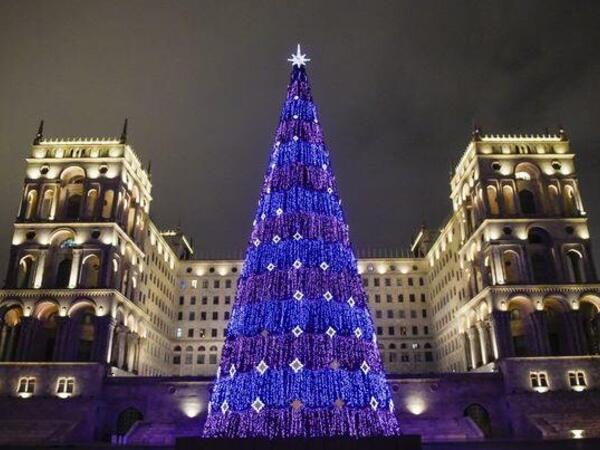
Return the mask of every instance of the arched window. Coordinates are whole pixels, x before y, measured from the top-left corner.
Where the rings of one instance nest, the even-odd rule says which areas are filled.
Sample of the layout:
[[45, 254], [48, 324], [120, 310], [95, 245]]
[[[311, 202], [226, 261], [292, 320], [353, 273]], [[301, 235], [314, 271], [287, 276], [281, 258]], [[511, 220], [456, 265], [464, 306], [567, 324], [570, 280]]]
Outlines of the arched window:
[[41, 219], [46, 219], [53, 220], [55, 211], [54, 203], [55, 197], [55, 190], [52, 188], [47, 188], [44, 192], [42, 199], [41, 209], [40, 214]]
[[206, 363], [205, 356], [206, 348], [203, 346], [199, 346], [197, 349], [197, 364], [198, 364], [202, 365]]
[[519, 190], [519, 199], [521, 207], [521, 212], [524, 214], [536, 214], [536, 204], [534, 194], [530, 190], [526, 189]]
[[569, 185], [568, 184], [564, 189], [565, 200], [564, 198], [565, 205], [565, 211], [568, 216], [580, 216], [579, 208], [577, 206], [577, 201], [575, 191], [573, 187]]
[[72, 257], [69, 255], [65, 255], [58, 264], [57, 269], [55, 283], [55, 287], [59, 289], [69, 287], [70, 276], [72, 264]]
[[117, 418], [116, 429], [116, 434], [120, 436], [126, 435], [136, 422], [143, 420], [143, 416], [141, 412], [136, 409], [131, 407], [126, 409], [119, 414]]
[[99, 283], [100, 267], [100, 261], [97, 255], [92, 254], [85, 257], [82, 262], [80, 280], [80, 286], [84, 288], [93, 288], [98, 287]]
[[20, 260], [18, 269], [17, 286], [18, 289], [24, 289], [32, 287], [33, 275], [33, 269], [35, 260], [32, 255], [27, 255]]
[[20, 335], [21, 325], [23, 314], [22, 308], [19, 306], [10, 306], [3, 314], [1, 325], [1, 334], [7, 338], [0, 340], [0, 361], [14, 361], [17, 346]]
[[72, 220], [79, 218], [84, 189], [83, 185], [85, 177], [85, 173], [81, 167], [70, 167], [65, 169], [61, 175], [61, 196], [63, 204], [62, 210], [65, 218]]
[[487, 196], [491, 215], [495, 216], [499, 215], [499, 208], [497, 191], [495, 187], [493, 186], [487, 186], [486, 190], [487, 192]]
[[514, 191], [512, 187], [508, 185], [504, 185], [502, 189], [503, 196], [504, 202], [505, 214], [512, 215], [516, 214], [516, 211], [514, 195]]
[[549, 185], [551, 186], [548, 186], [549, 198], [550, 208], [553, 214], [556, 215], [560, 215], [560, 202], [559, 193], [557, 187], [553, 185]]
[[209, 349], [209, 364], [217, 364], [217, 353], [216, 355], [217, 350], [218, 350], [216, 346], [211, 346]]
[[515, 356], [520, 357], [531, 355], [530, 354], [526, 332], [526, 327], [525, 320], [527, 313], [524, 302], [515, 302], [509, 305], [511, 335]]
[[114, 199], [114, 192], [111, 188], [110, 190], [108, 190], [104, 193], [104, 197], [102, 211], [102, 218], [105, 219], [109, 219], [111, 218]]
[[184, 361], [186, 365], [191, 365], [193, 362], [193, 347], [191, 346], [186, 346], [185, 351], [185, 359]]
[[520, 163], [515, 168], [515, 176], [521, 212], [524, 214], [536, 214], [538, 210], [537, 200], [539, 192], [539, 184], [540, 172], [538, 168], [532, 164], [528, 163]]
[[76, 360], [82, 362], [91, 361], [95, 334], [95, 322], [96, 316], [94, 308], [90, 306], [87, 306], [75, 312], [71, 319], [77, 324], [78, 338]]
[[470, 418], [477, 426], [482, 432], [486, 438], [492, 437], [492, 429], [491, 422], [489, 414], [485, 408], [478, 404], [470, 404], [464, 411], [464, 416]]
[[37, 190], [33, 189], [28, 192], [26, 199], [25, 220], [29, 220], [33, 218], [37, 205], [38, 194]]
[[515, 251], [510, 250], [503, 252], [503, 262], [505, 283], [510, 284], [517, 283], [521, 281], [521, 274], [520, 259], [518, 254]]
[[529, 250], [531, 257], [531, 269], [534, 282], [551, 282], [555, 281], [555, 276], [554, 261], [552, 249], [553, 244], [552, 239], [548, 232], [542, 228], [534, 227], [529, 230], [528, 236]]
[[95, 189], [90, 189], [87, 194], [86, 207], [86, 217], [91, 218], [95, 216], [96, 207], [98, 195], [98, 191]]
[[576, 250], [569, 250], [566, 255], [567, 257], [568, 269], [570, 281], [574, 283], [585, 283], [585, 275], [583, 262], [583, 258], [580, 252]]
[[56, 338], [57, 328], [58, 306], [54, 303], [49, 301], [40, 303], [36, 308], [35, 313], [36, 318], [40, 321], [39, 331], [35, 334], [35, 340], [31, 346], [34, 354], [32, 359], [38, 361], [53, 361]]
[[600, 329], [599, 325], [600, 321], [600, 315], [597, 306], [590, 301], [581, 301], [580, 308], [586, 340], [586, 353], [590, 355], [596, 355], [600, 354]]

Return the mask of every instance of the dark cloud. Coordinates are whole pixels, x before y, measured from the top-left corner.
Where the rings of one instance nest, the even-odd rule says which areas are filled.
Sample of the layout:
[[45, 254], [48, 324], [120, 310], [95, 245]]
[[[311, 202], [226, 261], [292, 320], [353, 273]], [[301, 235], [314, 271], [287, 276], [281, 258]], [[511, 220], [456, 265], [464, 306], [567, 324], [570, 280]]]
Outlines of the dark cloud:
[[181, 222], [195, 238], [200, 250], [223, 253], [244, 247], [289, 72], [287, 56], [299, 40], [313, 58], [309, 69], [356, 247], [405, 247], [422, 220], [438, 225], [450, 213], [448, 170], [466, 146], [474, 119], [493, 132], [540, 132], [564, 122], [576, 151], [584, 200], [592, 218], [592, 236], [600, 236], [600, 220], [596, 220], [600, 198], [597, 118], [600, 114], [600, 26], [599, 2], [510, 1], [494, 2], [483, 1], [240, 1], [175, 1], [53, 2], [3, 1], [0, 5], [0, 181], [1, 193], [0, 241], [8, 251], [11, 227], [21, 191], [25, 156], [39, 119], [46, 118], [48, 135], [117, 135], [124, 116], [130, 117], [130, 138], [143, 161], [153, 160], [154, 189], [153, 216], [161, 227]]

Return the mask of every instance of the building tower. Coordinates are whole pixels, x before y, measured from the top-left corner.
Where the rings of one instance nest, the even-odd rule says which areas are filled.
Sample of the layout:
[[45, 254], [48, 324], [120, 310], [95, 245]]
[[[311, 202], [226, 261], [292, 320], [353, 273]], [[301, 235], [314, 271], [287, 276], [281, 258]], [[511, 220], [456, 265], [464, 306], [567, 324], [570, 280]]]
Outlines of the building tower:
[[127, 142], [127, 121], [120, 139], [45, 139], [42, 122], [26, 162], [26, 174], [21, 203], [15, 223], [7, 274], [1, 302], [0, 360], [5, 361], [93, 361], [110, 364], [128, 372], [137, 372], [143, 331], [139, 325], [145, 317], [144, 297], [140, 288], [144, 277], [144, 248], [148, 230], [148, 215], [151, 199], [151, 183], [138, 158]]
[[[455, 327], [460, 331], [463, 369], [477, 369], [501, 358], [517, 356], [558, 356], [592, 354], [598, 353], [599, 324], [597, 310], [600, 303], [597, 293], [596, 276], [590, 245], [586, 214], [581, 201], [573, 157], [564, 129], [558, 135], [526, 136], [484, 136], [477, 128], [452, 177], [451, 193], [454, 215], [439, 240], [456, 251], [454, 257], [444, 262], [444, 254], [439, 248], [428, 254], [435, 276], [444, 271], [439, 265], [457, 269], [452, 300], [442, 299], [436, 314], [438, 337], [443, 337], [448, 328]], [[453, 311], [453, 321], [441, 322], [447, 310]], [[444, 371], [456, 366], [449, 363], [441, 367]]]

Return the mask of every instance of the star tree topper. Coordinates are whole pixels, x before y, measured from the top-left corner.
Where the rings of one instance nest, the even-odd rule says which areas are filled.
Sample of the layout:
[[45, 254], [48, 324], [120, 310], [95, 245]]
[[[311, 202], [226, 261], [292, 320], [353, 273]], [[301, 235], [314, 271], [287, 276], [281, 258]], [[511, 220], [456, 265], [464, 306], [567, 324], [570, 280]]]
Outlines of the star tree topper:
[[292, 54], [288, 61], [292, 63], [292, 66], [296, 66], [299, 68], [306, 65], [307, 62], [310, 62], [310, 59], [306, 57], [307, 55], [301, 53], [301, 49], [300, 44], [298, 44], [296, 54]]

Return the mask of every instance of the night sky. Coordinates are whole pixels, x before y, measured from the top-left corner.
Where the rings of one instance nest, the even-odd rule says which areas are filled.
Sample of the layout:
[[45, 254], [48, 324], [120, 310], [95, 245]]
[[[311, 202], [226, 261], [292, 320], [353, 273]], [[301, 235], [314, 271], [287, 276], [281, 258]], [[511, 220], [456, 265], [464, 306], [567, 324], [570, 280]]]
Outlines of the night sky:
[[504, 1], [278, 1], [167, 1], [39, 2], [3, 0], [0, 4], [0, 202], [0, 267], [4, 267], [22, 187], [26, 157], [40, 118], [46, 119], [46, 136], [119, 136], [124, 117], [129, 117], [130, 142], [145, 163], [152, 160], [153, 194], [151, 213], [160, 228], [182, 224], [202, 256], [223, 256], [245, 247], [290, 70], [287, 59], [299, 41], [312, 60], [308, 69], [356, 248], [406, 248], [421, 222], [438, 227], [450, 213], [449, 169], [466, 148], [474, 120], [488, 133], [538, 133], [564, 124], [576, 151], [583, 199], [591, 219], [592, 236], [600, 239], [600, 182], [596, 175], [600, 167], [600, 2]]

